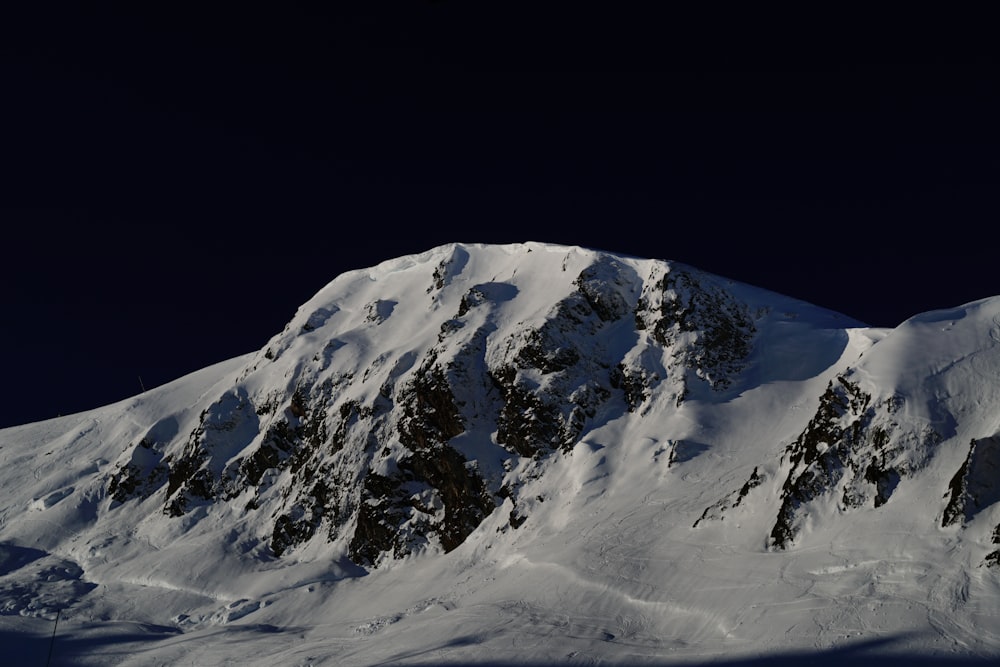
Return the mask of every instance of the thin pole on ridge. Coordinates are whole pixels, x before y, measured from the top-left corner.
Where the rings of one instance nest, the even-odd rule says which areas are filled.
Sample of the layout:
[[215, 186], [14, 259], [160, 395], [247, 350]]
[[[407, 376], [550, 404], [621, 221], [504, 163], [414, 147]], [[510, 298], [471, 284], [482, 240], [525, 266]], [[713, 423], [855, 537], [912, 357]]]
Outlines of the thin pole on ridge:
[[46, 662], [46, 667], [49, 667], [51, 660], [58, 623], [61, 611], [61, 609], [57, 609], [57, 613], [55, 619], [52, 635], [50, 641], [50, 645], [48, 655]]

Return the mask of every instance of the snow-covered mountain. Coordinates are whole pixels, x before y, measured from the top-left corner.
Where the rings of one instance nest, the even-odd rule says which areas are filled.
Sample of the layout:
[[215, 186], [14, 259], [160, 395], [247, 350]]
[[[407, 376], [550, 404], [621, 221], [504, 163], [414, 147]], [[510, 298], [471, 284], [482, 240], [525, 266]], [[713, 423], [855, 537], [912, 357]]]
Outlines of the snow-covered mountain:
[[915, 316], [895, 329], [876, 329], [816, 306], [676, 263], [542, 243], [488, 245], [455, 243], [338, 276], [311, 299], [265, 347], [114, 405], [0, 432], [0, 647], [26, 664], [336, 665], [485, 663], [671, 664], [802, 656], [818, 659], [997, 659], [1000, 648], [1000, 297]]

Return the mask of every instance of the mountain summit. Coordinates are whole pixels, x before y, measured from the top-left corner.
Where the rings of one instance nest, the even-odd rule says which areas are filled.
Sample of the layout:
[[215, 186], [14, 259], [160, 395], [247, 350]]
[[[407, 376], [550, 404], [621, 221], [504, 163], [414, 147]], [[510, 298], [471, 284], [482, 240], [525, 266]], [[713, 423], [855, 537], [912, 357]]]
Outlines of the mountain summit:
[[674, 262], [543, 243], [492, 245], [454, 243], [338, 276], [315, 295], [262, 350], [218, 364], [118, 404], [0, 432], [0, 637], [19, 646], [27, 663], [51, 648], [75, 664], [302, 664], [595, 662], [656, 664], [801, 652], [831, 656], [996, 658], [1000, 646], [1000, 297], [917, 315], [894, 329], [876, 329], [826, 309]]

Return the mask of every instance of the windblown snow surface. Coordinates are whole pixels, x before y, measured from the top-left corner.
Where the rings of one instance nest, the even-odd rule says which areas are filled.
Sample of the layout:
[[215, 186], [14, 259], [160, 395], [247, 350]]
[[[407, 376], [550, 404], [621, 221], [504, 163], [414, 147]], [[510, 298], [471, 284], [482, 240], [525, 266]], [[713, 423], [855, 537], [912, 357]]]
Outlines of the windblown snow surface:
[[[917, 315], [894, 329], [876, 329], [815, 306], [678, 264], [542, 243], [508, 245], [452, 244], [338, 276], [303, 307], [265, 349], [215, 365], [115, 405], [0, 431], [0, 646], [6, 665], [757, 664], [839, 663], [978, 664], [1000, 656], [1000, 297]], [[486, 509], [469, 513], [463, 497]]]

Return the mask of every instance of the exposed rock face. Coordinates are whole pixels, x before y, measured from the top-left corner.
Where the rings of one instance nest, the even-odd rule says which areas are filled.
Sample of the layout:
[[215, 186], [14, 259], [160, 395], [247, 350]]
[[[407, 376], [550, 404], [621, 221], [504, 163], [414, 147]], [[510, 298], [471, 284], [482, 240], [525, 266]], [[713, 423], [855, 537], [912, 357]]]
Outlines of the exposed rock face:
[[108, 495], [117, 503], [123, 503], [132, 499], [144, 500], [160, 489], [167, 479], [168, 467], [164, 460], [164, 451], [169, 442], [177, 436], [178, 425], [174, 417], [166, 417], [155, 424], [137, 444], [130, 445], [126, 450], [128, 461], [121, 461], [110, 477], [108, 485]]
[[[802, 520], [809, 514], [811, 505], [822, 500], [835, 503], [841, 513], [867, 506], [877, 509], [889, 502], [900, 481], [926, 466], [935, 446], [943, 439], [943, 434], [928, 424], [901, 423], [901, 416], [905, 403], [901, 396], [895, 395], [877, 401], [852, 378], [849, 370], [832, 380], [821, 397], [815, 414], [795, 440], [785, 448], [781, 462], [787, 473], [779, 492], [777, 515], [767, 540], [773, 549], [785, 549], [795, 541]], [[723, 520], [727, 511], [741, 504], [752, 490], [762, 485], [766, 478], [756, 466], [747, 481], [739, 488], [704, 510], [693, 527], [707, 520]], [[953, 481], [952, 486], [958, 497], [969, 499], [964, 481]], [[946, 513], [946, 522], [968, 505], [963, 501], [957, 501], [955, 510]], [[966, 463], [955, 480], [965, 480]], [[976, 497], [982, 502], [988, 494], [981, 491]], [[984, 490], [989, 484], [975, 484]], [[979, 467], [986, 470], [990, 463]]]
[[[163, 494], [163, 512], [170, 517], [192, 517], [192, 509], [215, 503], [231, 503], [234, 512], [265, 512], [273, 518], [271, 534], [262, 537], [275, 557], [315, 539], [342, 542], [353, 561], [369, 567], [425, 549], [453, 550], [508, 498], [515, 504], [508, 524], [515, 529], [530, 518], [526, 508], [541, 501], [520, 502], [521, 481], [510, 475], [516, 461], [523, 458], [541, 462], [573, 447], [587, 430], [627, 412], [641, 410], [661, 382], [679, 389], [678, 402], [692, 381], [716, 391], [729, 387], [746, 365], [756, 330], [748, 308], [716, 283], [687, 268], [658, 263], [647, 277], [613, 256], [595, 254], [561, 293], [552, 294], [548, 307], [512, 327], [509, 312], [526, 287], [502, 280], [468, 284], [462, 278], [472, 258], [458, 245], [434, 265], [423, 308], [429, 323], [438, 323], [435, 345], [369, 350], [410, 305], [391, 295], [370, 298], [352, 308], [332, 302], [312, 307], [268, 346], [234, 386], [203, 412], [197, 426], [184, 439], [147, 437], [132, 448], [107, 483], [108, 494], [119, 504]], [[278, 362], [288, 369], [280, 383], [250, 383]], [[478, 458], [467, 457], [459, 442], [480, 442]], [[289, 352], [297, 347], [316, 351], [300, 361]], [[345, 365], [350, 349], [368, 355]], [[670, 454], [679, 461], [692, 454], [683, 448]], [[531, 285], [545, 295], [548, 285]]]
[[1000, 435], [994, 435], [989, 437], [971, 441], [966, 459], [949, 484], [948, 493], [948, 501], [942, 515], [942, 526], [946, 526], [971, 521], [976, 514], [1000, 500]]
[[400, 390], [397, 397], [402, 416], [397, 425], [397, 436], [405, 454], [401, 456], [385, 448], [379, 455], [385, 472], [370, 471], [364, 478], [356, 530], [350, 546], [350, 557], [360, 564], [374, 565], [382, 553], [390, 552], [396, 557], [406, 556], [433, 536], [446, 553], [458, 546], [495, 507], [493, 499], [474, 467], [447, 442], [466, 430], [444, 369], [432, 358], [414, 374], [414, 380]]
[[119, 504], [134, 498], [146, 499], [160, 488], [167, 477], [168, 469], [162, 462], [162, 445], [145, 437], [133, 447], [129, 461], [112, 474], [108, 484], [108, 495]]
[[[692, 632], [717, 647], [758, 633], [761, 642], [795, 636], [808, 624], [824, 647], [859, 628], [898, 633], [903, 622], [920, 621], [931, 651], [975, 653], [1000, 580], [1000, 420], [1000, 297], [916, 316], [893, 329], [872, 328], [817, 307], [672, 263], [530, 242], [513, 246], [446, 246], [341, 275], [317, 292], [259, 352], [240, 356], [112, 406], [0, 432], [0, 613], [36, 616], [36, 626], [63, 608], [67, 618], [135, 618], [200, 637], [216, 636], [224, 624], [292, 631], [309, 610], [322, 611], [331, 628], [391, 639], [413, 634], [419, 610], [439, 630], [449, 608], [496, 602], [503, 613], [533, 612], [506, 628], [516, 635], [539, 609], [549, 630], [563, 626], [559, 610], [571, 602], [600, 624], [572, 639], [585, 651], [613, 635], [648, 657], [670, 651]], [[773, 613], [732, 603], [733, 596], [796, 602]], [[369, 601], [370, 585], [392, 594]], [[510, 591], [529, 606], [505, 603]]]
[[690, 370], [714, 388], [726, 388], [744, 367], [755, 329], [746, 307], [722, 290], [704, 288], [693, 271], [675, 270], [666, 274], [658, 284], [659, 290], [646, 291], [636, 310], [636, 320], [638, 328], [648, 328], [653, 338], [664, 347], [671, 347], [686, 337], [689, 343], [676, 351], [675, 358], [676, 364]]
[[753, 489], [761, 485], [764, 481], [764, 476], [759, 472], [758, 467], [755, 467], [747, 481], [736, 491], [705, 509], [699, 519], [694, 522], [693, 527], [697, 528], [702, 521], [707, 520], [723, 520], [725, 517], [725, 511], [739, 506], [746, 498]]
[[190, 435], [186, 446], [178, 458], [166, 457], [163, 461], [168, 464], [166, 513], [176, 517], [184, 514], [192, 502], [203, 501], [213, 501], [226, 494], [223, 472], [229, 459], [245, 449], [258, 434], [259, 420], [245, 391], [238, 389], [227, 393], [201, 415], [200, 424]]
[[[987, 554], [984, 558], [983, 565], [992, 568], [1000, 568], [1000, 549], [996, 549]], [[1000, 545], [1000, 523], [994, 528], [990, 542], [994, 545]]]
[[[678, 405], [687, 396], [688, 385], [694, 377], [706, 383], [714, 390], [726, 389], [745, 367], [756, 329], [746, 305], [739, 302], [729, 293], [713, 285], [703, 285], [698, 272], [684, 268], [677, 268], [664, 274], [649, 276], [635, 310], [636, 329], [647, 331], [652, 339], [669, 353], [666, 372], [679, 378], [680, 388], [677, 397]], [[626, 385], [631, 387], [631, 394], [636, 396], [638, 387], [648, 387], [650, 375], [626, 366], [622, 370]]]
[[770, 533], [770, 543], [776, 549], [786, 548], [795, 538], [797, 520], [808, 511], [808, 504], [823, 495], [840, 492], [839, 506], [844, 511], [870, 504], [877, 508], [888, 502], [900, 480], [926, 464], [933, 446], [942, 439], [941, 434], [929, 426], [902, 428], [896, 417], [903, 405], [903, 398], [895, 396], [876, 402], [846, 373], [837, 377], [822, 396], [816, 414], [795, 441], [786, 448], [783, 458], [789, 468], [781, 493], [777, 519]]

